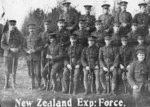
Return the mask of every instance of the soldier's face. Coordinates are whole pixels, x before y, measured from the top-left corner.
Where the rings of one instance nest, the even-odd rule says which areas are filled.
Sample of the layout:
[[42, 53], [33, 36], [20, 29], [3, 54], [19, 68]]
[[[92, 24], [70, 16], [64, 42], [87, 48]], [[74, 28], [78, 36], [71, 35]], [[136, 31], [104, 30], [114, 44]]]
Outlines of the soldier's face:
[[44, 23], [44, 28], [46, 32], [50, 27], [50, 24], [46, 23]]
[[56, 40], [53, 38], [51, 38], [49, 39], [50, 43], [52, 43]]
[[13, 24], [9, 24], [9, 30], [11, 31], [15, 29], [15, 25]]
[[131, 29], [132, 27], [132, 31], [136, 31], [137, 30], [137, 26], [132, 25]]
[[70, 8], [70, 6], [64, 6], [63, 8], [64, 12], [68, 12]]
[[90, 13], [91, 11], [91, 9], [85, 9], [86, 14], [87, 13]]
[[77, 40], [75, 39], [70, 38], [70, 40], [71, 44], [75, 44]]
[[85, 27], [85, 26], [84, 22], [80, 22], [79, 25], [79, 27], [80, 29]]
[[113, 27], [114, 31], [114, 32], [118, 32], [120, 27], [116, 26]]
[[127, 6], [123, 5], [121, 6], [121, 10], [126, 10], [127, 8]]
[[35, 28], [29, 28], [29, 32], [30, 34], [34, 34], [35, 32]]
[[95, 26], [97, 30], [101, 30], [102, 28], [102, 24], [95, 24]]
[[140, 12], [143, 12], [141, 13], [146, 12], [146, 7], [145, 6], [141, 6], [140, 8]]
[[64, 28], [65, 24], [64, 22], [58, 22], [57, 25], [59, 29], [60, 29]]
[[107, 14], [109, 11], [109, 9], [105, 9], [104, 7], [103, 12], [105, 14]]
[[95, 41], [91, 40], [93, 41], [89, 40], [88, 42], [89, 46], [93, 46], [95, 43]]
[[111, 40], [106, 40], [105, 38], [105, 43], [108, 47], [109, 44], [110, 46]]
[[123, 40], [125, 41], [122, 40], [121, 42], [123, 46], [126, 46], [127, 45], [127, 41]]
[[143, 61], [144, 61], [145, 57], [145, 54], [143, 53], [139, 53], [138, 52], [137, 57], [140, 62]]

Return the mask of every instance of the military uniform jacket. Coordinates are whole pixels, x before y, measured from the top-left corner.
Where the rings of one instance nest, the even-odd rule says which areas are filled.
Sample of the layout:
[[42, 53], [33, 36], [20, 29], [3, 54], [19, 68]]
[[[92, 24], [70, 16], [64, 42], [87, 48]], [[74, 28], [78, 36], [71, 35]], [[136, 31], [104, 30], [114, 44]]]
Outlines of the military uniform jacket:
[[98, 19], [99, 19], [100, 21], [101, 19], [103, 24], [104, 30], [109, 29], [110, 31], [113, 27], [113, 24], [114, 20], [113, 16], [109, 14], [103, 14], [101, 15], [100, 15]]
[[73, 27], [75, 29], [77, 27], [78, 23], [78, 15], [75, 13], [70, 11], [66, 13], [62, 13], [59, 17], [59, 19], [65, 19], [66, 24], [67, 22], [67, 27]]
[[[65, 65], [71, 64], [74, 65], [81, 65], [81, 53], [82, 55], [83, 46], [76, 45], [72, 46], [70, 45], [66, 50], [66, 56], [65, 61]], [[72, 59], [71, 60], [71, 58], [72, 58]]]
[[95, 29], [95, 20], [96, 20], [94, 15], [83, 15], [82, 14], [81, 19], [85, 19], [86, 21], [86, 27], [89, 27], [91, 32], [92, 31]]
[[129, 45], [133, 47], [134, 46], [138, 44], [137, 39], [138, 32], [137, 31], [135, 32], [131, 31], [131, 32], [127, 34], [129, 39]]
[[131, 48], [131, 47], [127, 45], [128, 46], [120, 46], [119, 49], [119, 63], [123, 65], [125, 67], [126, 67], [132, 63], [133, 59], [133, 48]]
[[[30, 35], [32, 36], [28, 36], [25, 38], [24, 45], [24, 50], [26, 53], [26, 60], [30, 60], [29, 61], [32, 59], [34, 61], [40, 60], [41, 58], [41, 52], [43, 47], [41, 41], [38, 41], [38, 37], [35, 36], [37, 35]], [[27, 53], [28, 49], [29, 51], [30, 49], [34, 49], [36, 51], [34, 53], [30, 54]]]
[[129, 70], [128, 79], [129, 83], [131, 86], [138, 85], [139, 86], [138, 91], [141, 91], [141, 89], [145, 82], [148, 80], [149, 70], [147, 65], [146, 62], [143, 61], [143, 62], [136, 61], [132, 63]]
[[117, 15], [115, 19], [116, 22], [125, 23], [127, 24], [127, 27], [131, 27], [132, 20], [132, 16], [131, 13], [130, 13], [126, 11], [122, 12], [122, 11], [118, 14]]
[[96, 41], [97, 43], [98, 48], [99, 47], [103, 47], [105, 44], [104, 39], [104, 35], [105, 37], [106, 32], [102, 30], [98, 31], [95, 31], [91, 33], [91, 35], [97, 37]]
[[101, 47], [99, 50], [99, 59], [100, 67], [102, 68], [103, 67], [107, 67], [108, 68], [112, 66], [117, 67], [118, 65], [118, 55], [117, 48], [110, 46], [103, 46], [105, 47]]
[[52, 56], [51, 62], [52, 61], [54, 63], [60, 62], [64, 61], [64, 52], [63, 48], [59, 42], [53, 42], [55, 43], [51, 43], [48, 47], [47, 50], [47, 54]]
[[88, 45], [87, 40], [88, 36], [90, 35], [89, 32], [88, 32], [84, 29], [80, 30], [78, 30], [73, 32], [73, 33], [78, 35], [78, 39], [79, 41], [78, 42], [84, 46], [87, 46]]
[[64, 28], [56, 32], [56, 37], [58, 42], [61, 43], [61, 46], [68, 47], [70, 43], [69, 39], [70, 33], [67, 29]]
[[[13, 52], [10, 51], [10, 48], [18, 48], [20, 50], [22, 48], [23, 38], [20, 32], [16, 29], [14, 31], [10, 32], [9, 31], [5, 33], [3, 33], [1, 41], [1, 46], [3, 50], [4, 48], [4, 56], [7, 57], [12, 57], [13, 56]], [[19, 52], [18, 50], [18, 52], [17, 55]]]
[[99, 48], [95, 45], [94, 45], [90, 47], [89, 46], [84, 48], [82, 53], [81, 60], [83, 67], [90, 66], [91, 68], [95, 68], [96, 65], [99, 66], [98, 57]]
[[149, 34], [145, 36], [145, 43], [146, 45], [150, 45], [150, 34]]
[[115, 47], [117, 47], [121, 46], [121, 37], [119, 31], [118, 33], [114, 33], [112, 36], [112, 40], [111, 44]]
[[148, 26], [150, 23], [150, 16], [146, 13], [139, 13], [135, 15], [133, 21], [136, 22], [141, 29], [140, 28], [141, 33], [145, 36], [148, 32]]

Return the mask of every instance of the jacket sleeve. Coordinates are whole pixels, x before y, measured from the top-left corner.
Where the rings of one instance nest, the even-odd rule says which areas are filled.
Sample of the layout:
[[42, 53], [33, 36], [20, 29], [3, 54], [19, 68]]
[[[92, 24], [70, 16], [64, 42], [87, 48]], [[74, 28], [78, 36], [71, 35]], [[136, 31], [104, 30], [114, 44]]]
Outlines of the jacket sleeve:
[[39, 37], [38, 36], [36, 43], [36, 45], [35, 52], [39, 52], [42, 51], [43, 47], [44, 48], [42, 44], [42, 39]]
[[1, 41], [1, 48], [5, 50], [9, 50], [10, 48], [10, 47], [7, 43], [6, 35], [7, 34], [3, 33]]
[[118, 67], [119, 63], [119, 58], [118, 49], [116, 48], [113, 49], [114, 51], [113, 50], [115, 57], [113, 65], [114, 67]]
[[133, 62], [130, 67], [129, 70], [129, 72], [127, 76], [128, 80], [130, 85], [132, 86], [136, 84], [134, 80], [134, 73], [135, 67], [135, 63]]
[[23, 48], [23, 44], [24, 38], [21, 32], [19, 30], [18, 32], [18, 36], [20, 41], [20, 45], [18, 46], [18, 50], [22, 49]]
[[23, 43], [23, 50], [26, 54], [27, 52], [28, 48], [27, 50], [27, 45], [26, 38], [24, 38]]
[[64, 56], [65, 51], [64, 53], [64, 48], [59, 45], [57, 48], [58, 50], [58, 55], [53, 55], [52, 58], [53, 62], [55, 62], [63, 60], [65, 55]]
[[88, 63], [86, 57], [86, 48], [84, 48], [84, 50], [82, 52], [81, 58], [81, 62], [83, 66], [84, 67], [88, 66]]
[[64, 64], [66, 67], [69, 63], [69, 55], [68, 54], [69, 48], [67, 48], [65, 52], [65, 57]]
[[106, 67], [105, 62], [104, 64], [103, 53], [103, 48], [100, 48], [99, 51], [99, 60], [100, 68], [105, 67]]

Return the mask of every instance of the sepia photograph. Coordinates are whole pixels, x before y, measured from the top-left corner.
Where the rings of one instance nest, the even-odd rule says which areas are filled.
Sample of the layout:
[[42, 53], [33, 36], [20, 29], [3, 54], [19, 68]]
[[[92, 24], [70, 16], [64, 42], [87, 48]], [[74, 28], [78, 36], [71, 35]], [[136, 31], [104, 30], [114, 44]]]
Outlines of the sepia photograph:
[[150, 107], [150, 0], [0, 0], [0, 107]]

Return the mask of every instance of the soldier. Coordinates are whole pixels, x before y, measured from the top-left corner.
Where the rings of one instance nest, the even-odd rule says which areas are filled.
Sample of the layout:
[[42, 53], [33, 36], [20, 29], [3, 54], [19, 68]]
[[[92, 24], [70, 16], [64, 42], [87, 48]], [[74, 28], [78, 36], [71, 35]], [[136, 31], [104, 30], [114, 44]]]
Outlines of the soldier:
[[86, 24], [84, 19], [80, 19], [78, 24], [79, 28], [80, 29], [73, 32], [73, 33], [78, 35], [79, 41], [83, 46], [87, 46], [88, 45], [87, 40], [88, 36], [90, 35], [89, 32], [87, 32], [85, 28], [85, 24]]
[[54, 33], [53, 33], [49, 35], [49, 38], [50, 44], [48, 45], [46, 58], [50, 61], [46, 64], [46, 65], [42, 71], [42, 76], [44, 84], [43, 88], [42, 88], [43, 90], [46, 89], [47, 79], [47, 74], [48, 76], [50, 72], [50, 77], [52, 84], [52, 90], [55, 94], [56, 90], [56, 75], [59, 74], [57, 75], [62, 75], [62, 71], [64, 59], [64, 50], [62, 46], [61, 47], [61, 43], [58, 42], [56, 38], [56, 34]]
[[35, 89], [35, 79], [36, 79], [38, 84], [38, 88], [40, 88], [41, 82], [41, 68], [40, 70], [41, 66], [40, 67], [41, 63], [41, 51], [43, 47], [41, 43], [38, 40], [38, 38], [35, 32], [36, 24], [29, 24], [28, 27], [29, 32], [29, 36], [26, 37], [24, 43], [24, 50], [26, 54], [27, 65], [28, 69], [29, 76], [31, 77], [31, 87], [28, 89], [32, 90]]
[[138, 29], [137, 23], [133, 22], [131, 27], [132, 31], [129, 33], [127, 35], [129, 39], [129, 44], [132, 48], [133, 47], [138, 44], [137, 39], [137, 35], [139, 34]]
[[132, 17], [131, 13], [130, 13], [126, 11], [128, 2], [124, 1], [121, 1], [120, 3], [121, 7], [121, 11], [118, 15], [115, 20], [116, 21], [121, 23], [121, 26], [124, 30], [124, 34], [125, 34], [129, 33], [131, 29]]
[[61, 5], [63, 5], [64, 11], [61, 15], [60, 13], [59, 19], [64, 19], [66, 23], [67, 28], [66, 29], [72, 32], [76, 29], [78, 22], [78, 15], [74, 12], [72, 12], [70, 8], [71, 8], [70, 5], [72, 3], [68, 2], [65, 2]]
[[39, 34], [39, 38], [38, 38], [40, 42], [41, 39], [44, 47], [42, 51], [41, 56], [42, 60], [41, 58], [42, 62], [42, 68], [44, 68], [46, 63], [46, 49], [45, 49], [48, 44], [49, 44], [48, 35], [54, 32], [50, 30], [50, 28], [51, 20], [45, 20], [44, 23], [44, 31]]
[[145, 43], [146, 45], [150, 45], [150, 24], [148, 27], [148, 33], [145, 37]]
[[[76, 95], [77, 93], [78, 88], [79, 84], [77, 83], [79, 83], [79, 79], [81, 72], [82, 65], [81, 64], [81, 55], [83, 48], [83, 46], [79, 46], [77, 43], [77, 36], [79, 35], [73, 34], [70, 36], [70, 40], [71, 44], [66, 50], [67, 58], [66, 56], [65, 62], [65, 66], [63, 75], [64, 85], [65, 89], [64, 87], [65, 90], [63, 90], [63, 93], [68, 93], [69, 91], [70, 90], [71, 90], [70, 92], [72, 92], [72, 85], [72, 81], [73, 83], [73, 94]], [[71, 89], [68, 89], [70, 88], [71, 88]]]
[[97, 38], [96, 43], [98, 47], [100, 47], [104, 46], [105, 42], [104, 44], [104, 36], [106, 33], [103, 29], [103, 25], [101, 21], [102, 20], [97, 20], [96, 22], [95, 20], [95, 25], [96, 31], [92, 32], [91, 35], [96, 37]]
[[120, 22], [116, 22], [114, 23], [113, 32], [111, 44], [115, 47], [117, 47], [121, 46], [121, 33]]
[[143, 48], [138, 48], [140, 49], [136, 50], [137, 58], [137, 60], [132, 63], [129, 70], [128, 77], [129, 84], [130, 84], [133, 90], [133, 96], [136, 102], [136, 107], [142, 107], [142, 102], [140, 102], [140, 98], [141, 100], [142, 96], [149, 95], [148, 90], [148, 81], [149, 71], [148, 66], [145, 60], [146, 56], [146, 50]]
[[[94, 87], [92, 86], [96, 85], [96, 93], [99, 94], [100, 94], [99, 89], [99, 69], [98, 56], [99, 48], [97, 47], [95, 42], [96, 38], [97, 37], [91, 36], [88, 38], [88, 42], [89, 46], [84, 48], [83, 53], [82, 51], [81, 61], [84, 68], [83, 67], [84, 77], [84, 81], [85, 95], [87, 95], [89, 90], [88, 83], [89, 80], [88, 75], [90, 76], [90, 79], [92, 79], [91, 85], [92, 89], [92, 91], [91, 89], [92, 92]], [[93, 76], [95, 76], [95, 82], [93, 77]]]
[[145, 51], [147, 49], [147, 45], [145, 43], [144, 37], [139, 34], [136, 36], [138, 36], [137, 39], [138, 44], [134, 47], [134, 54], [133, 59], [134, 61], [137, 60], [137, 56], [136, 58], [137, 54], [136, 56], [136, 50], [140, 48], [145, 48]]
[[103, 9], [104, 14], [100, 15], [98, 19], [101, 20], [102, 20], [104, 31], [105, 31], [108, 33], [109, 31], [110, 33], [113, 27], [114, 18], [113, 17], [110, 13], [109, 15], [109, 9], [110, 5], [108, 4], [104, 4], [101, 6]]
[[61, 43], [61, 46], [65, 48], [69, 46], [70, 44], [69, 38], [70, 34], [69, 30], [67, 30], [65, 24], [66, 24], [64, 19], [60, 19], [57, 21], [58, 31], [56, 33], [56, 38], [59, 43]]
[[12, 75], [12, 87], [15, 88], [16, 80], [16, 74], [18, 63], [19, 53], [22, 47], [23, 38], [20, 31], [16, 28], [16, 20], [9, 20], [9, 30], [7, 32], [3, 33], [1, 41], [1, 46], [3, 50], [4, 48], [4, 62], [5, 66], [4, 64], [5, 68], [5, 84], [4, 89], [10, 88], [9, 87], [9, 78], [11, 73]]
[[140, 9], [140, 13], [136, 14], [134, 17], [133, 21], [137, 23], [140, 31], [143, 36], [147, 35], [148, 33], [148, 26], [150, 23], [150, 17], [146, 12], [147, 3], [140, 3], [139, 5]]
[[111, 72], [112, 76], [111, 85], [111, 93], [112, 95], [116, 95], [115, 91], [116, 87], [117, 79], [118, 71], [117, 73], [118, 62], [118, 58], [117, 49], [111, 45], [111, 37], [107, 35], [106, 35], [104, 39], [105, 39], [105, 46], [101, 48], [100, 48], [99, 52], [99, 56], [100, 70], [100, 81], [102, 85], [103, 89], [103, 93], [101, 94], [106, 94], [107, 89], [106, 91], [106, 89], [109, 87], [106, 87], [106, 80], [105, 76], [106, 76], [108, 72]]
[[122, 36], [121, 39], [122, 46], [119, 47], [119, 65], [120, 63], [118, 73], [119, 79], [118, 77], [119, 81], [119, 85], [121, 90], [123, 89], [126, 95], [126, 93], [129, 93], [129, 87], [127, 79], [127, 73], [129, 69], [131, 62], [132, 64], [133, 58], [132, 60], [133, 56], [133, 51], [132, 47], [129, 46], [128, 41], [128, 37], [126, 36]]
[[93, 5], [84, 5], [86, 13], [85, 15], [81, 15], [80, 19], [81, 18], [86, 20], [86, 30], [90, 33], [94, 31], [95, 29], [95, 25], [94, 25], [96, 18], [95, 20], [95, 16], [90, 14], [92, 6]]

